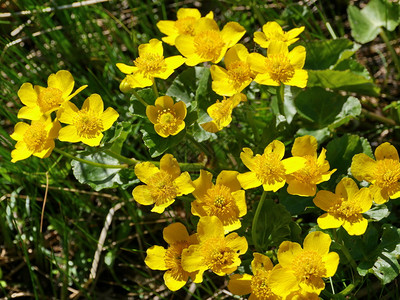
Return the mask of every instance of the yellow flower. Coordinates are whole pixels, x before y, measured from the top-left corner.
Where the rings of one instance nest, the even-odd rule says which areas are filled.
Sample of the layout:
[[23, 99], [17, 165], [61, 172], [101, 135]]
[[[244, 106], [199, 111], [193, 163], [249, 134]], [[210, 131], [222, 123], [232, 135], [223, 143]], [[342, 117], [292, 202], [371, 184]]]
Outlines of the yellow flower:
[[276, 191], [283, 187], [286, 181], [286, 175], [297, 171], [305, 165], [306, 159], [302, 157], [293, 157], [282, 160], [285, 152], [285, 147], [283, 143], [277, 140], [273, 140], [265, 149], [263, 154], [254, 156], [252, 150], [248, 148], [243, 148], [243, 152], [241, 152], [240, 157], [242, 161], [250, 171], [243, 174], [239, 174], [237, 178], [244, 189], [250, 189], [262, 185], [265, 191]]
[[72, 94], [75, 82], [71, 73], [65, 70], [60, 70], [55, 74], [51, 74], [48, 78], [48, 87], [46, 88], [37, 85], [33, 87], [31, 83], [25, 83], [19, 88], [18, 95], [21, 101], [25, 105], [18, 111], [18, 118], [33, 120], [39, 120], [42, 115], [48, 114], [59, 109], [62, 105], [88, 86], [86, 85], [81, 87]]
[[350, 235], [360, 235], [366, 232], [368, 221], [364, 218], [362, 214], [370, 209], [372, 205], [372, 200], [370, 192], [368, 188], [359, 189], [356, 183], [350, 178], [343, 178], [338, 184], [334, 193], [327, 191], [319, 191], [313, 201], [316, 206], [327, 212], [321, 216], [317, 220], [319, 227], [323, 229], [343, 227]]
[[232, 112], [235, 107], [241, 102], [247, 101], [247, 97], [243, 94], [239, 93], [227, 99], [223, 99], [220, 103], [219, 99], [215, 104], [212, 104], [209, 108], [208, 106], [207, 112], [212, 119], [212, 121], [200, 124], [206, 131], [214, 133], [219, 131], [226, 127], [231, 123], [232, 119]]
[[222, 222], [215, 216], [207, 216], [201, 218], [197, 226], [198, 238], [199, 244], [189, 246], [189, 248], [183, 250], [182, 257], [182, 265], [183, 269], [189, 272], [194, 272], [198, 271], [199, 281], [201, 283], [203, 272], [209, 269], [220, 276], [234, 272], [241, 263], [239, 256], [245, 253], [248, 249], [248, 245], [245, 237], [239, 237], [237, 233], [231, 233], [225, 237], [224, 234], [224, 230]]
[[329, 180], [332, 173], [334, 173], [336, 169], [329, 171], [330, 167], [329, 163], [326, 159], [326, 150], [323, 148], [318, 158], [317, 155], [317, 150], [318, 144], [316, 139], [312, 136], [307, 135], [302, 137], [296, 138], [292, 150], [292, 155], [296, 157], [304, 157], [306, 161], [305, 167], [291, 174], [287, 175], [287, 180], [288, 186], [287, 190], [289, 194], [304, 196], [314, 196], [316, 192], [316, 185], [322, 182]]
[[117, 63], [116, 65], [120, 71], [127, 75], [120, 85], [122, 91], [126, 91], [127, 87], [134, 88], [141, 88], [153, 85], [154, 78], [166, 79], [173, 73], [175, 69], [182, 65], [186, 60], [180, 55], [164, 58], [162, 42], [156, 39], [151, 39], [149, 43], [140, 45], [138, 49], [139, 53], [139, 57], [134, 60], [134, 66], [127, 65], [122, 63]]
[[263, 27], [263, 32], [254, 32], [254, 41], [262, 47], [267, 49], [269, 45], [272, 41], [278, 41], [285, 42], [287, 46], [288, 46], [294, 43], [298, 40], [297, 36], [304, 31], [304, 26], [290, 30], [287, 32], [283, 31], [280, 25], [276, 22], [267, 22]]
[[[196, 21], [200, 19], [201, 15], [198, 9], [190, 8], [180, 8], [177, 12], [177, 21], [163, 20], [158, 22], [157, 26], [161, 32], [167, 35], [167, 37], [163, 37], [162, 40], [169, 45], [174, 46], [176, 37], [182, 34], [194, 35], [194, 28]], [[213, 12], [209, 12], [205, 17], [211, 19], [214, 17]]]
[[192, 193], [196, 199], [192, 204], [191, 209], [192, 214], [200, 217], [209, 216], [217, 216], [223, 224], [225, 233], [235, 230], [241, 227], [241, 223], [239, 219], [247, 213], [247, 209], [245, 195], [245, 191], [241, 189], [240, 183], [237, 179], [238, 172], [234, 171], [222, 171], [217, 177], [215, 186], [212, 182], [212, 174], [204, 170], [200, 170], [200, 177], [194, 181], [195, 189]]
[[[279, 300], [284, 299], [276, 294], [272, 292], [269, 283], [271, 274], [273, 269], [273, 265], [270, 259], [266, 256], [258, 253], [253, 253], [254, 258], [251, 264], [251, 268], [254, 276], [247, 274], [235, 274], [231, 276], [228, 284], [228, 288], [233, 294], [243, 296], [241, 295], [251, 294], [248, 300]], [[290, 287], [291, 284], [297, 284], [294, 280], [288, 282], [284, 282]]]
[[302, 46], [298, 46], [289, 52], [285, 42], [272, 41], [267, 50], [267, 58], [258, 53], [250, 53], [248, 61], [252, 70], [257, 73], [254, 81], [263, 85], [278, 86], [282, 83], [286, 85], [296, 86], [302, 88], [306, 87], [308, 78], [308, 74], [307, 71], [302, 69], [304, 65], [306, 56], [306, 49]]
[[396, 148], [387, 142], [377, 147], [375, 151], [375, 155], [376, 161], [365, 154], [361, 153], [354, 156], [351, 165], [351, 173], [359, 181], [365, 180], [371, 183], [370, 190], [374, 201], [379, 204], [386, 203], [389, 199], [395, 199], [400, 197], [400, 167], [399, 156]]
[[285, 300], [320, 300], [320, 299], [317, 293], [313, 293], [304, 291], [303, 290], [299, 290], [297, 291], [292, 292], [287, 296], [286, 296]]
[[174, 104], [173, 99], [169, 96], [162, 96], [157, 98], [154, 106], [149, 104], [146, 108], [146, 114], [149, 120], [154, 124], [154, 128], [157, 133], [161, 136], [165, 138], [171, 135], [176, 135], [185, 128], [185, 124], [184, 120], [186, 116], [187, 112], [186, 105], [182, 100]]
[[25, 159], [33, 155], [42, 158], [48, 157], [51, 153], [55, 146], [54, 140], [58, 135], [61, 126], [56, 119], [53, 123], [50, 117], [43, 116], [38, 120], [34, 120], [31, 125], [21, 122], [20, 122], [15, 125], [14, 132], [10, 137], [17, 141], [15, 148], [16, 149], [11, 152], [12, 162], [14, 162]]
[[[301, 288], [304, 292], [315, 293], [319, 294], [325, 287], [325, 284], [322, 278], [333, 276], [336, 272], [339, 262], [339, 255], [335, 252], [329, 252], [331, 240], [328, 234], [317, 231], [307, 235], [303, 243], [304, 249], [297, 243], [286, 241], [279, 246], [278, 257], [280, 268], [274, 268], [270, 278], [270, 284], [273, 292], [280, 295], [285, 295]], [[287, 281], [292, 281], [294, 278], [298, 284], [292, 285], [292, 289], [288, 289]]]
[[165, 154], [160, 161], [160, 169], [151, 163], [149, 162], [143, 162], [136, 165], [134, 170], [137, 178], [145, 184], [136, 187], [132, 193], [134, 200], [143, 205], [150, 205], [155, 204], [154, 208], [150, 211], [160, 213], [164, 212], [165, 208], [172, 204], [177, 196], [185, 195], [191, 193], [195, 188], [188, 172], [181, 173], [179, 165], [176, 159], [170, 154]]
[[186, 63], [189, 66], [194, 66], [202, 62], [210, 61], [213, 63], [217, 63], [221, 61], [227, 50], [236, 44], [241, 39], [245, 32], [245, 30], [238, 22], [228, 22], [220, 32], [218, 25], [213, 19], [205, 18], [201, 18], [194, 24], [194, 35], [184, 34], [178, 36], [175, 41], [175, 46], [181, 54], [187, 58]]
[[166, 285], [170, 290], [175, 291], [183, 287], [190, 276], [194, 282], [198, 282], [199, 279], [196, 272], [190, 273], [182, 269], [181, 261], [181, 257], [183, 250], [188, 248], [189, 246], [197, 243], [197, 239], [196, 234], [189, 235], [184, 225], [180, 223], [172, 223], [163, 230], [163, 238], [169, 245], [167, 249], [156, 245], [146, 250], [147, 255], [145, 261], [146, 265], [153, 270], [167, 270], [164, 274], [164, 281]]
[[217, 94], [225, 96], [231, 96], [237, 93], [239, 93], [250, 84], [255, 76], [251, 70], [250, 65], [246, 62], [249, 55], [247, 48], [241, 44], [237, 44], [228, 50], [224, 58], [226, 69], [223, 68], [216, 65], [211, 66], [210, 70], [213, 82], [212, 83], [212, 88]]
[[69, 125], [62, 128], [59, 133], [59, 140], [74, 143], [80, 141], [90, 146], [98, 146], [103, 136], [102, 132], [108, 130], [117, 119], [119, 115], [113, 108], [109, 107], [104, 112], [104, 104], [99, 94], [93, 94], [84, 101], [81, 111], [71, 102], [66, 103], [58, 113], [58, 117], [59, 121]]

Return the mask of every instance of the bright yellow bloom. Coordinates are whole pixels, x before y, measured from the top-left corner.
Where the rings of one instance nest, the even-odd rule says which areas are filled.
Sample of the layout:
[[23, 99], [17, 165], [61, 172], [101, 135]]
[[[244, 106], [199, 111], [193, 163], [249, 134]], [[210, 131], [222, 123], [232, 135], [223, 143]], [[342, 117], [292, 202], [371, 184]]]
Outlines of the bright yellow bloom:
[[212, 88], [218, 95], [229, 96], [239, 93], [251, 83], [256, 75], [251, 71], [250, 66], [247, 62], [247, 59], [249, 55], [247, 48], [241, 44], [237, 44], [229, 49], [224, 57], [225, 69], [216, 65], [211, 66], [210, 70], [213, 82], [212, 83]]
[[60, 70], [55, 74], [51, 74], [48, 78], [48, 87], [46, 88], [36, 85], [33, 87], [31, 83], [24, 83], [18, 91], [18, 95], [21, 101], [25, 105], [18, 111], [18, 118], [33, 120], [39, 120], [42, 115], [48, 114], [59, 109], [62, 105], [88, 86], [86, 85], [81, 87], [72, 94], [75, 82], [71, 73], [65, 70]]
[[189, 272], [194, 272], [199, 271], [198, 276], [202, 279], [203, 272], [210, 268], [215, 274], [221, 276], [234, 272], [241, 263], [239, 256], [245, 253], [248, 249], [248, 245], [245, 237], [239, 237], [237, 233], [231, 233], [225, 237], [223, 223], [215, 216], [207, 216], [201, 218], [197, 226], [198, 238], [199, 244], [189, 246], [189, 248], [183, 250], [182, 257], [182, 265], [183, 269]]
[[360, 235], [366, 232], [368, 221], [364, 218], [362, 214], [370, 209], [372, 205], [372, 200], [370, 192], [368, 188], [359, 189], [356, 183], [350, 178], [343, 178], [336, 187], [335, 193], [328, 191], [319, 191], [313, 201], [316, 206], [327, 212], [321, 216], [317, 220], [319, 227], [323, 229], [343, 227], [350, 235]]
[[138, 49], [139, 53], [139, 57], [134, 60], [134, 66], [127, 65], [122, 63], [117, 63], [116, 65], [120, 71], [127, 75], [121, 83], [120, 87], [122, 91], [126, 91], [127, 87], [134, 88], [141, 88], [153, 85], [154, 78], [167, 79], [174, 71], [177, 68], [185, 62], [185, 58], [179, 55], [166, 58], [164, 59], [162, 42], [156, 39], [151, 39], [149, 43], [140, 45]]
[[[245, 274], [235, 274], [231, 276], [228, 284], [228, 288], [233, 294], [242, 296], [251, 293], [249, 300], [279, 300], [284, 299], [272, 292], [269, 283], [271, 274], [273, 269], [273, 265], [270, 259], [266, 256], [258, 253], [253, 253], [254, 258], [251, 264], [253, 275]], [[294, 284], [298, 283], [294, 280], [288, 282], [285, 282], [290, 289], [290, 284]]]
[[313, 293], [301, 290], [299, 290], [291, 293], [284, 299], [287, 300], [320, 300], [320, 299], [317, 293]]
[[188, 194], [194, 191], [195, 188], [188, 172], [181, 173], [179, 165], [176, 159], [170, 154], [165, 154], [160, 161], [160, 169], [151, 163], [149, 162], [143, 162], [136, 165], [134, 170], [137, 178], [145, 184], [136, 187], [132, 193], [134, 200], [143, 205], [150, 205], [155, 204], [154, 208], [150, 211], [154, 212], [161, 213], [170, 205], [174, 202], [176, 197]]
[[62, 128], [59, 133], [59, 140], [74, 143], [80, 141], [90, 146], [98, 146], [103, 136], [102, 132], [108, 130], [117, 119], [119, 115], [113, 108], [109, 107], [104, 112], [104, 104], [99, 94], [93, 94], [85, 100], [81, 110], [80, 110], [71, 102], [66, 103], [59, 111], [57, 115], [60, 122], [69, 125]]
[[221, 61], [227, 50], [236, 44], [241, 39], [245, 32], [245, 30], [238, 22], [228, 22], [220, 32], [218, 25], [213, 19], [205, 18], [201, 18], [194, 24], [194, 35], [184, 34], [178, 36], [175, 41], [175, 46], [181, 54], [187, 58], [186, 63], [189, 66], [194, 66], [202, 62], [210, 61], [213, 63], [217, 63]]
[[298, 46], [289, 52], [285, 42], [272, 41], [267, 50], [267, 58], [258, 53], [250, 53], [248, 61], [252, 70], [257, 73], [254, 81], [263, 85], [278, 86], [282, 84], [303, 88], [307, 86], [308, 75], [307, 71], [302, 69], [304, 65], [306, 56], [306, 49], [302, 46]]
[[245, 195], [245, 191], [241, 189], [240, 183], [237, 179], [238, 172], [234, 171], [222, 171], [217, 177], [215, 186], [212, 182], [212, 174], [204, 170], [200, 170], [200, 177], [194, 181], [195, 189], [192, 193], [196, 199], [192, 204], [191, 209], [192, 214], [200, 217], [209, 216], [217, 216], [221, 221], [224, 227], [225, 233], [235, 230], [241, 227], [241, 223], [239, 219], [247, 213], [247, 209]]
[[283, 187], [286, 181], [286, 175], [290, 174], [299, 170], [305, 165], [306, 159], [302, 157], [294, 157], [283, 159], [285, 151], [285, 147], [283, 143], [277, 140], [273, 140], [265, 149], [263, 154], [254, 156], [252, 150], [248, 148], [243, 148], [243, 152], [241, 152], [240, 157], [242, 161], [250, 171], [243, 174], [239, 174], [237, 178], [244, 189], [250, 189], [262, 185], [265, 191], [276, 191]]
[[352, 161], [351, 168], [352, 175], [359, 181], [365, 180], [371, 183], [370, 189], [374, 201], [379, 204], [386, 203], [389, 199], [395, 199], [400, 197], [400, 167], [399, 156], [396, 148], [387, 142], [377, 147], [375, 151], [375, 155], [376, 161], [365, 154], [361, 153], [354, 156]]
[[197, 272], [190, 273], [184, 270], [183, 269], [181, 263], [181, 257], [183, 250], [188, 248], [189, 246], [197, 243], [197, 238], [196, 234], [189, 235], [184, 225], [180, 223], [172, 223], [163, 230], [163, 238], [169, 245], [167, 249], [156, 245], [146, 250], [147, 255], [145, 261], [146, 265], [153, 270], [167, 270], [164, 274], [164, 281], [166, 285], [170, 290], [175, 291], [183, 287], [187, 281], [190, 276], [194, 282], [199, 282], [197, 281], [202, 278], [196, 278]]
[[184, 120], [186, 116], [187, 112], [186, 104], [182, 100], [174, 104], [173, 99], [169, 96], [162, 96], [157, 98], [154, 106], [149, 104], [146, 108], [146, 114], [149, 120], [154, 124], [154, 128], [157, 133], [161, 136], [165, 138], [171, 135], [176, 135], [185, 128], [185, 124]]
[[[272, 272], [270, 280], [271, 289], [275, 293], [281, 295], [285, 295], [300, 288], [306, 292], [315, 293], [319, 294], [326, 286], [322, 278], [333, 276], [336, 272], [339, 262], [339, 255], [335, 252], [329, 252], [331, 240], [328, 234], [317, 231], [307, 235], [303, 243], [304, 249], [297, 243], [286, 241], [279, 246], [278, 255], [279, 264], [282, 268], [275, 268]], [[297, 284], [288, 289], [287, 281], [295, 279]]]
[[231, 123], [232, 119], [232, 112], [235, 107], [241, 102], [247, 101], [246, 95], [239, 93], [227, 99], [223, 99], [222, 101], [217, 100], [217, 102], [208, 107], [207, 112], [212, 119], [212, 121], [200, 124], [206, 131], [214, 133], [219, 131], [226, 127]]
[[12, 160], [10, 161], [14, 162], [25, 159], [33, 155], [42, 158], [48, 157], [51, 153], [55, 146], [54, 138], [56, 138], [61, 127], [59, 122], [56, 119], [53, 123], [50, 117], [43, 116], [38, 120], [34, 120], [31, 125], [21, 122], [20, 122], [15, 125], [14, 132], [11, 136], [11, 138], [17, 141], [15, 148], [11, 153]]
[[[169, 45], [174, 46], [176, 37], [182, 34], [194, 35], [194, 28], [196, 21], [200, 19], [201, 15], [198, 9], [192, 8], [180, 8], [177, 12], [177, 21], [163, 20], [158, 22], [157, 26], [161, 32], [167, 35], [167, 37], [163, 37], [162, 40]], [[205, 17], [206, 18], [213, 19], [214, 15], [213, 12], [209, 12]]]
[[285, 42], [287, 46], [288, 46], [296, 42], [299, 38], [296, 37], [303, 32], [305, 27], [303, 26], [299, 28], [295, 28], [287, 32], [283, 31], [281, 27], [278, 23], [273, 21], [274, 22], [267, 22], [263, 27], [263, 32], [254, 32], [254, 41], [258, 44], [263, 48], [268, 48], [271, 41], [278, 41]]
[[326, 159], [326, 150], [323, 148], [318, 158], [317, 155], [317, 150], [318, 144], [316, 139], [312, 136], [307, 135], [302, 137], [296, 138], [291, 152], [294, 157], [304, 157], [306, 161], [305, 167], [291, 174], [287, 175], [287, 180], [288, 186], [287, 190], [289, 194], [304, 196], [314, 196], [316, 192], [316, 185], [322, 182], [329, 180], [332, 173], [336, 172], [336, 169], [329, 171], [330, 167], [329, 163]]

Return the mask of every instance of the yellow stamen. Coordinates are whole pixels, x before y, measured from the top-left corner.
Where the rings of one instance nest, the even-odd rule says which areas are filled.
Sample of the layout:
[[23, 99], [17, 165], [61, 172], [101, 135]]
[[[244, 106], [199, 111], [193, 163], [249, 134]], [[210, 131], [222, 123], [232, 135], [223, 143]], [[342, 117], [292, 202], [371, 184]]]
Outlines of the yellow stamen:
[[273, 293], [268, 285], [268, 281], [270, 276], [271, 271], [261, 270], [257, 270], [253, 277], [252, 278], [251, 283], [251, 287], [252, 295], [256, 296], [257, 299], [279, 299], [277, 295]]
[[303, 157], [307, 160], [304, 167], [300, 170], [291, 174], [296, 180], [304, 184], [310, 185], [311, 184], [318, 184], [322, 177], [321, 168], [317, 163], [317, 159], [315, 157], [308, 155], [307, 155]]
[[273, 80], [277, 82], [286, 82], [290, 80], [294, 75], [295, 71], [293, 66], [291, 64], [287, 56], [280, 54], [272, 54], [274, 55], [269, 55], [265, 62], [266, 63], [266, 67], [271, 78]]
[[138, 57], [134, 62], [135, 66], [139, 68], [139, 72], [143, 73], [143, 76], [150, 78], [154, 77], [153, 74], [161, 73], [165, 71], [167, 68], [164, 58], [164, 57], [156, 54], [150, 53], [146, 53], [141, 56]]
[[186, 241], [180, 241], [170, 245], [166, 251], [164, 259], [165, 261], [166, 266], [172, 273], [172, 277], [178, 280], [185, 280], [184, 275], [186, 275], [186, 280], [187, 278], [188, 272], [184, 271], [181, 265], [181, 259], [182, 251], [187, 248], [189, 247], [189, 243]]
[[375, 180], [375, 184], [381, 188], [386, 189], [389, 196], [400, 190], [400, 162], [392, 159], [384, 159], [379, 161], [378, 159], [376, 169], [374, 176]]
[[225, 44], [222, 39], [218, 31], [211, 30], [203, 31], [196, 35], [194, 41], [195, 51], [201, 58], [206, 59], [210, 61], [213, 61], [218, 59]]
[[278, 156], [272, 153], [267, 156], [265, 155], [258, 155], [253, 159], [255, 160], [254, 167], [254, 171], [258, 179], [264, 184], [273, 184], [279, 182], [285, 181], [286, 177], [285, 176], [285, 169], [281, 161]]
[[312, 282], [318, 278], [324, 277], [326, 273], [326, 270], [322, 261], [321, 255], [314, 251], [302, 251], [295, 259], [293, 263], [293, 268], [297, 277], [302, 281], [308, 282]]
[[152, 198], [154, 199], [156, 204], [160, 205], [176, 198], [177, 194], [177, 188], [173, 181], [172, 176], [166, 172], [161, 170], [162, 171], [158, 172], [151, 177], [148, 184], [148, 188], [150, 189]]
[[25, 133], [23, 137], [23, 141], [24, 141], [29, 151], [35, 152], [39, 152], [43, 150], [45, 147], [46, 142], [48, 133], [45, 129], [45, 125], [42, 123], [33, 123], [27, 130]]
[[252, 76], [252, 74], [249, 66], [246, 62], [240, 61], [237, 61], [233, 62], [227, 66], [228, 74], [229, 79], [233, 85], [235, 89], [239, 89], [243, 83], [249, 80], [251, 80]]
[[94, 115], [89, 111], [85, 109], [82, 110], [77, 112], [76, 116], [73, 119], [73, 125], [76, 127], [78, 136], [86, 138], [94, 138], [100, 134], [104, 129], [102, 120], [95, 115]]
[[62, 91], [56, 88], [51, 87], [47, 87], [47, 88], [42, 89], [38, 96], [37, 101], [39, 107], [41, 112], [44, 113], [59, 107], [63, 102], [64, 101], [62, 97]]
[[194, 25], [196, 21], [197, 20], [193, 17], [184, 17], [186, 18], [179, 19], [175, 22], [175, 26], [178, 30], [179, 34], [187, 34], [193, 36], [194, 34]]
[[235, 256], [235, 252], [230, 248], [225, 245], [225, 240], [218, 238], [211, 238], [205, 242], [201, 247], [201, 251], [203, 254], [204, 260], [204, 264], [210, 269], [214, 272], [219, 273], [225, 268], [231, 265], [234, 261]]

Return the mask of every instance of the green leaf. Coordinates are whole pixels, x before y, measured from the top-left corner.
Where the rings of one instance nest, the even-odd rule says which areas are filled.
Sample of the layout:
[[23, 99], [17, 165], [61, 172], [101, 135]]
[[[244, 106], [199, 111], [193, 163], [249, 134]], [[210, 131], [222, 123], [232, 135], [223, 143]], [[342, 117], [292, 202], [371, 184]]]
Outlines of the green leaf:
[[[71, 164], [74, 176], [80, 183], [87, 184], [91, 187], [96, 191], [99, 191], [105, 188], [110, 188], [115, 187], [122, 183], [122, 182], [118, 173], [120, 169], [116, 169], [96, 167], [91, 165], [80, 162], [76, 160], [72, 160]], [[118, 165], [119, 161], [101, 152], [87, 155], [82, 154], [78, 154], [77, 157], [90, 161], [103, 164], [114, 165]]]
[[361, 43], [366, 43], [372, 41], [380, 32], [380, 27], [384, 27], [391, 31], [393, 31], [398, 25], [400, 20], [399, 15], [400, 10], [398, 3], [390, 2], [386, 0], [372, 0], [361, 10], [360, 10], [354, 6], [349, 6], [347, 10], [351, 29], [351, 33], [355, 40]]
[[373, 82], [372, 80], [358, 74], [350, 70], [338, 71], [340, 70], [309, 70], [308, 73], [309, 76], [307, 86], [310, 87], [322, 87], [336, 90], [340, 90], [358, 93], [360, 94], [372, 96], [379, 96], [380, 90]]
[[339, 59], [344, 59], [348, 58], [354, 54], [359, 47], [358, 45], [349, 40], [344, 38], [339, 38], [341, 39], [308, 42], [305, 45], [307, 53], [306, 60], [304, 68], [308, 70], [321, 70], [328, 69], [337, 63]]
[[397, 257], [395, 254], [386, 252], [382, 252], [378, 257], [372, 268], [373, 272], [375, 275], [377, 277], [381, 280], [383, 284], [388, 284], [398, 276], [400, 272], [400, 266], [398, 262]]
[[[147, 119], [146, 112], [146, 106], [140, 101], [139, 101], [135, 95], [132, 95], [130, 101], [131, 99], [131, 104], [129, 108], [129, 110], [132, 114], [132, 115], [140, 117]], [[137, 94], [141, 97], [143, 101], [150, 105], [154, 105], [156, 98], [157, 98], [152, 88], [145, 88], [137, 91]]]
[[361, 112], [361, 105], [358, 99], [351, 96], [349, 97], [342, 96], [337, 93], [330, 92], [320, 88], [311, 88], [313, 89], [308, 89], [300, 93], [295, 100], [295, 105], [299, 114], [303, 117], [312, 122], [316, 123], [315, 125], [319, 128], [323, 128], [328, 126], [331, 128], [335, 128], [347, 122], [352, 118], [358, 116]]
[[382, 204], [383, 205], [376, 205], [366, 212], [362, 214], [375, 221], [379, 221], [388, 216], [389, 216], [390, 212], [386, 205]]
[[307, 208], [315, 208], [311, 197], [303, 197], [295, 195], [289, 195], [285, 189], [281, 189], [278, 194], [279, 200], [280, 203], [285, 206], [285, 208], [289, 211], [292, 216], [299, 215], [307, 212], [308, 213], [311, 211]]
[[110, 150], [116, 153], [120, 154], [123, 144], [129, 135], [132, 129], [132, 123], [130, 122], [120, 122], [115, 125], [115, 127], [114, 136], [106, 143], [110, 145]]
[[387, 224], [382, 225], [383, 231], [380, 245], [379, 246], [382, 251], [384, 251], [392, 253], [396, 255], [400, 255], [400, 229], [393, 226], [394, 225]]

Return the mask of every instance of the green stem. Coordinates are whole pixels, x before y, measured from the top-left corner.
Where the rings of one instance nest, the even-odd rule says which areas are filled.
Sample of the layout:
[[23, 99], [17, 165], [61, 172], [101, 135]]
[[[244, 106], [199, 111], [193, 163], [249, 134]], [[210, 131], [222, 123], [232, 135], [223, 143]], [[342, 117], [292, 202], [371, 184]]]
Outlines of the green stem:
[[153, 89], [154, 93], [158, 99], [159, 96], [159, 93], [157, 88], [155, 78], [153, 78]]
[[365, 109], [362, 109], [362, 113], [368, 118], [379, 121], [379, 122], [384, 123], [387, 125], [394, 126], [396, 125], [396, 122], [393, 120], [377, 114], [369, 111]]
[[259, 216], [264, 202], [266, 198], [267, 192], [264, 190], [260, 200], [257, 206], [256, 212], [255, 213], [252, 224], [252, 231], [251, 229], [252, 239], [257, 252], [261, 252], [262, 250], [259, 245], [256, 238], [257, 230], [257, 225]]
[[139, 161], [135, 159], [128, 158], [112, 151], [108, 149], [103, 152], [110, 156], [117, 159], [121, 162], [123, 162], [129, 165], [135, 165], [140, 162], [141, 161]]
[[132, 90], [132, 92], [139, 102], [140, 101], [146, 108], [148, 105], [138, 93], [134, 90]]
[[62, 155], [85, 164], [91, 165], [97, 167], [104, 168], [121, 169], [130, 167], [126, 164], [120, 165], [111, 165], [99, 163], [94, 162], [77, 157], [64, 151], [57, 148], [54, 148], [54, 151]]
[[251, 107], [248, 101], [246, 101], [247, 111], [246, 116], [249, 124], [253, 132], [254, 136], [254, 140], [257, 145], [260, 140], [260, 136], [258, 131], [258, 127], [256, 125], [254, 118], [254, 114], [252, 114], [251, 109]]
[[285, 116], [284, 107], [284, 88], [285, 88], [284, 84], [281, 84], [281, 85], [277, 87], [277, 98], [279, 113], [280, 114], [284, 116]]
[[392, 58], [393, 61], [397, 70], [397, 74], [396, 78], [399, 79], [400, 77], [400, 62], [398, 56], [396, 52], [390, 43], [385, 31], [383, 28], [381, 28], [380, 33], [381, 38], [382, 38], [391, 54]]
[[338, 294], [345, 296], [346, 296], [358, 286], [361, 280], [359, 279], [361, 278], [356, 278], [354, 283], [349, 284], [349, 285]]

